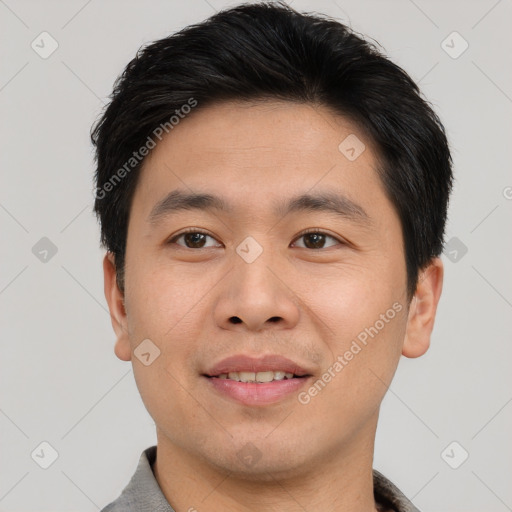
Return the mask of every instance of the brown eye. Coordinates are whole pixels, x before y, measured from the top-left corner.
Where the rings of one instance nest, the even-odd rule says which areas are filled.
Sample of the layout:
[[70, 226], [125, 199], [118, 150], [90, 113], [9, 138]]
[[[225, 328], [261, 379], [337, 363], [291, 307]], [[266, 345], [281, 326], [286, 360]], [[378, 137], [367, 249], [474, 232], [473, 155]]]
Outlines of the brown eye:
[[326, 248], [325, 245], [327, 239], [333, 240], [337, 243], [330, 245], [336, 245], [341, 243], [341, 241], [332, 236], [322, 232], [317, 231], [305, 232], [296, 239], [304, 239], [304, 248], [313, 249], [322, 249]]
[[201, 248], [204, 246], [206, 235], [205, 235], [201, 233], [188, 233], [183, 235], [186, 247], [197, 248]]
[[[215, 247], [205, 245], [208, 238], [215, 240], [215, 239], [206, 233], [195, 229], [180, 234], [172, 238], [168, 243], [175, 243], [182, 247], [193, 249], [200, 249], [204, 248]], [[183, 238], [184, 243], [177, 243], [177, 240], [181, 239]]]

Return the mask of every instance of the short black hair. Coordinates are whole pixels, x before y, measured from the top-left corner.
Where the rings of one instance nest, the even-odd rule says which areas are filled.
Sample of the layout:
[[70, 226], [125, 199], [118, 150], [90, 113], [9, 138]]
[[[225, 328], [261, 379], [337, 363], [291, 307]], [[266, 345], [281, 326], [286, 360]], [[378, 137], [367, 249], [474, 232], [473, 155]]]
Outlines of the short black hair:
[[387, 195], [399, 215], [403, 235], [409, 299], [415, 292], [419, 273], [433, 258], [441, 255], [449, 197], [452, 186], [452, 161], [444, 127], [428, 101], [424, 100], [417, 85], [404, 70], [392, 62], [371, 42], [334, 18], [319, 13], [300, 13], [280, 1], [241, 5], [221, 11], [204, 21], [141, 48], [116, 80], [110, 102], [91, 130], [91, 139], [96, 148], [96, 195], [94, 209], [101, 223], [101, 244], [114, 254], [118, 285], [124, 292], [124, 270], [127, 230], [132, 200], [144, 155], [163, 131], [170, 132], [184, 115], [220, 101], [281, 100], [322, 105], [352, 121], [377, 149], [378, 171]]

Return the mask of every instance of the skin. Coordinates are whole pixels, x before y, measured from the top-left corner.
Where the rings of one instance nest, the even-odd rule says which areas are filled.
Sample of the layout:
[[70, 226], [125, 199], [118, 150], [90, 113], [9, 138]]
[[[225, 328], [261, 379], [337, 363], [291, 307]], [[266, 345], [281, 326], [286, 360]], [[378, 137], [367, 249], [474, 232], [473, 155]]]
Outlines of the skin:
[[[107, 253], [104, 260], [105, 291], [117, 339], [114, 352], [122, 360], [131, 362], [142, 399], [157, 428], [157, 458], [153, 470], [163, 493], [177, 512], [196, 511], [374, 511], [372, 468], [375, 435], [380, 405], [402, 355], [416, 358], [427, 351], [442, 286], [443, 266], [437, 257], [421, 272], [415, 295], [409, 303], [401, 224], [376, 172], [376, 149], [353, 124], [321, 106], [275, 101], [252, 103], [223, 103], [196, 110], [184, 120], [147, 156], [132, 202], [127, 241], [124, 296], [116, 284], [113, 254]], [[246, 406], [213, 392], [202, 374], [214, 363], [232, 354], [281, 354], [310, 368], [315, 381], [348, 349], [361, 331], [371, 326], [397, 302], [404, 308], [307, 404], [300, 403], [296, 393], [270, 406]], [[365, 224], [320, 211], [306, 211], [282, 217], [273, 215], [272, 203], [304, 192], [335, 191], [346, 196], [366, 211], [369, 219]], [[179, 212], [153, 227], [146, 219], [156, 203], [174, 189], [218, 194], [232, 205], [234, 214], [190, 210]], [[249, 235], [261, 245], [263, 253], [250, 265], [237, 254], [236, 247]], [[349, 161], [337, 147], [350, 134], [355, 134], [367, 147], [355, 161]], [[162, 351], [150, 366], [144, 366], [132, 352], [147, 337]], [[209, 232], [200, 249], [183, 236], [171, 244], [169, 240], [189, 227]], [[311, 227], [328, 235], [324, 243], [313, 249], [301, 232]], [[255, 464], [246, 465], [237, 454], [249, 443], [255, 446], [260, 458]]]

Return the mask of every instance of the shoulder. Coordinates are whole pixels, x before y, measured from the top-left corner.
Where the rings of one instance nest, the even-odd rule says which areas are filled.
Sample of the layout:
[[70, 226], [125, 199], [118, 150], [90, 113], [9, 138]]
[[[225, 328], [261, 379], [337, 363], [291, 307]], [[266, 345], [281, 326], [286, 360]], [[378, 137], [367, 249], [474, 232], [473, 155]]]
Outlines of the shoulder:
[[374, 469], [373, 472], [375, 501], [383, 512], [420, 512], [408, 498], [401, 492], [399, 488], [378, 471]]
[[156, 457], [156, 445], [146, 449], [141, 453], [137, 467], [131, 479], [118, 498], [102, 509], [101, 512], [138, 512], [144, 510], [155, 512], [175, 512], [170, 505], [163, 494], [153, 473], [152, 466]]

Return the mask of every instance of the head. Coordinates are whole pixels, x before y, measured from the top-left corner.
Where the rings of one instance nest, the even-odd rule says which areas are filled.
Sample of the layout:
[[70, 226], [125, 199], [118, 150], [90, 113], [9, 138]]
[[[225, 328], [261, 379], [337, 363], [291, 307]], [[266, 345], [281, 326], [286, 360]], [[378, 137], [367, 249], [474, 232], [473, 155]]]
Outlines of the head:
[[[220, 468], [256, 473], [290, 470], [356, 445], [361, 432], [374, 436], [379, 406], [401, 356], [416, 357], [427, 351], [442, 285], [441, 250], [452, 178], [450, 150], [440, 121], [407, 73], [387, 59], [376, 47], [340, 23], [324, 16], [301, 14], [281, 3], [237, 6], [141, 49], [115, 83], [112, 99], [92, 133], [97, 158], [95, 210], [101, 223], [101, 242], [108, 251], [104, 261], [105, 290], [116, 335], [116, 355], [132, 362], [140, 393], [157, 426], [159, 438]], [[226, 396], [211, 384], [226, 357], [243, 354], [253, 357], [285, 356], [306, 374], [296, 393], [267, 404], [248, 403]], [[238, 454], [251, 442], [262, 455], [258, 465], [245, 467]], [[135, 352], [143, 340], [149, 340], [153, 359], [150, 365], [144, 365]], [[268, 435], [287, 413], [294, 419]], [[305, 434], [312, 440], [307, 449], [297, 450]]]

